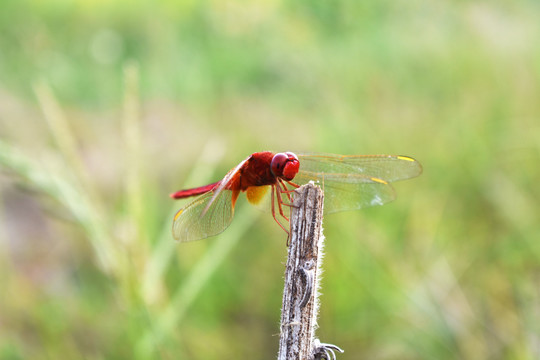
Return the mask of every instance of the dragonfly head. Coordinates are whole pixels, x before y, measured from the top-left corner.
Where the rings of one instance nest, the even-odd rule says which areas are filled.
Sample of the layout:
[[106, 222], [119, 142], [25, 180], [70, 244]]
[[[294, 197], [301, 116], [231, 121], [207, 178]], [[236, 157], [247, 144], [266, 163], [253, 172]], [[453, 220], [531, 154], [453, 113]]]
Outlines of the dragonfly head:
[[271, 170], [273, 175], [277, 177], [281, 178], [287, 181], [293, 180], [299, 170], [300, 163], [296, 155], [290, 152], [284, 153], [278, 153], [273, 156], [271, 163]]

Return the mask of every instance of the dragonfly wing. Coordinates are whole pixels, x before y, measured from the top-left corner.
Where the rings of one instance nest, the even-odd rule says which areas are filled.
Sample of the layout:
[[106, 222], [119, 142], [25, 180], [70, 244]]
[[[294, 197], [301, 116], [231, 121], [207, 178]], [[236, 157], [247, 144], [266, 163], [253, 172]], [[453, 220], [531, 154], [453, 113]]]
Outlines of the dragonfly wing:
[[324, 189], [324, 212], [328, 214], [343, 211], [354, 210], [367, 207], [385, 204], [395, 199], [395, 192], [391, 185], [387, 182], [378, 178], [370, 177], [361, 174], [339, 173], [325, 173], [305, 171], [300, 171], [294, 179], [297, 184], [304, 184], [310, 181], [313, 181]]
[[[279, 193], [275, 192], [272, 185], [267, 185], [265, 186], [259, 186], [249, 187], [246, 192], [246, 196], [250, 204], [254, 206], [261, 211], [271, 213], [272, 209], [272, 198], [274, 201], [274, 211], [276, 215], [282, 212], [284, 216], [288, 218], [290, 214], [290, 207], [286, 205], [282, 205], [280, 210], [277, 198], [277, 196], [281, 196], [281, 204], [290, 204], [292, 201], [292, 195], [284, 192]], [[275, 186], [279, 186], [277, 183]], [[274, 195], [272, 196], [273, 191]]]
[[214, 191], [210, 191], [198, 197], [192, 202], [182, 209], [178, 211], [174, 218], [172, 232], [175, 239], [182, 242], [198, 240], [219, 234], [225, 230], [231, 223], [234, 213], [234, 209], [232, 203], [232, 191], [222, 189], [218, 194]]
[[411, 178], [420, 175], [422, 171], [422, 167], [415, 159], [406, 156], [392, 155], [345, 155], [323, 154], [307, 154], [303, 155], [298, 155], [300, 162], [300, 171], [304, 171], [317, 173], [350, 174], [361, 174], [369, 178], [376, 178], [391, 182]]
[[207, 205], [207, 208], [211, 206], [215, 198], [217, 198], [225, 188], [230, 187], [232, 182], [237, 174], [247, 161], [250, 158], [248, 157], [235, 167], [236, 168], [231, 169], [221, 181], [219, 185], [213, 191], [212, 199], [211, 199]]

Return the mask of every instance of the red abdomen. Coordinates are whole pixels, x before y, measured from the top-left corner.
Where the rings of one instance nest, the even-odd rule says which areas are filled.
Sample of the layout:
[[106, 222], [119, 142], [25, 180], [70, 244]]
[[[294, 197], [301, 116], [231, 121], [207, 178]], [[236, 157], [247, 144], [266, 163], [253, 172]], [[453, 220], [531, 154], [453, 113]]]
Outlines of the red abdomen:
[[212, 190], [217, 186], [218, 186], [220, 182], [216, 182], [211, 184], [195, 188], [183, 190], [180, 190], [176, 192], [171, 194], [170, 197], [176, 199], [180, 199], [195, 196], [200, 195]]

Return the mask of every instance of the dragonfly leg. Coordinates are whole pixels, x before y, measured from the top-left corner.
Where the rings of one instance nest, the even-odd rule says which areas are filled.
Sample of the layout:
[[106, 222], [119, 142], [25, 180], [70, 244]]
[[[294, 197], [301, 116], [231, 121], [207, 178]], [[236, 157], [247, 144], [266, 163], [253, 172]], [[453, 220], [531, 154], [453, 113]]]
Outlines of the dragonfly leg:
[[[281, 190], [281, 193], [285, 193], [287, 195], [289, 202], [290, 203], [286, 203], [282, 202], [282, 206], [295, 207], [297, 207], [296, 206], [292, 204], [292, 195], [291, 195], [295, 190], [296, 189], [289, 190], [281, 179], [279, 179], [280, 184], [283, 188], [285, 190]], [[292, 184], [292, 186], [295, 186], [295, 184]]]
[[[279, 185], [282, 187], [281, 192], [282, 193], [286, 194], [287, 198], [288, 198], [289, 202], [292, 202], [292, 197], [291, 193], [295, 190], [289, 190], [285, 184], [283, 180], [279, 179]], [[285, 204], [284, 202], [283, 204]]]
[[[272, 206], [271, 204], [272, 215], [277, 224], [286, 232], [288, 236], [287, 239], [287, 245], [288, 247], [290, 234], [289, 232], [278, 220], [276, 216], [275, 207], [275, 195], [274, 193], [278, 190], [276, 190], [275, 186], [272, 186], [271, 195], [271, 200]], [[282, 211], [280, 207], [280, 213], [288, 222], [288, 219], [284, 216]], [[278, 197], [278, 205], [279, 203], [279, 195], [276, 194]]]
[[291, 181], [286, 181], [287, 183], [295, 188], [299, 188], [301, 186]]
[[281, 196], [282, 192], [282, 190], [279, 186], [275, 186], [277, 199], [278, 206], [280, 215], [287, 221], [289, 221], [289, 218], [286, 216], [284, 214], [282, 204], [283, 206], [283, 201]]

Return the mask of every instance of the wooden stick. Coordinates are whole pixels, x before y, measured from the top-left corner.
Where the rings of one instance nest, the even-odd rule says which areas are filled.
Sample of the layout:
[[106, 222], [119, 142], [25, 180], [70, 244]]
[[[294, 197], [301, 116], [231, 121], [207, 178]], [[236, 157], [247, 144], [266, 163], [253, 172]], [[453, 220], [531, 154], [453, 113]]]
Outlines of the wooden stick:
[[323, 191], [312, 183], [308, 183], [296, 190], [291, 210], [290, 229], [290, 241], [286, 268], [281, 321], [280, 344], [278, 356], [278, 360], [290, 360], [335, 359], [335, 351], [343, 351], [336, 346], [320, 343], [315, 337], [319, 302], [318, 298], [319, 276], [321, 267], [323, 243], [322, 225], [323, 205]]

